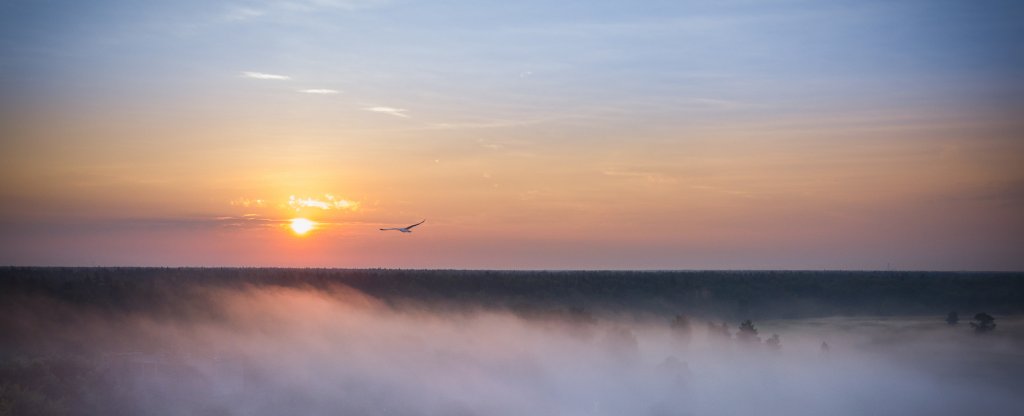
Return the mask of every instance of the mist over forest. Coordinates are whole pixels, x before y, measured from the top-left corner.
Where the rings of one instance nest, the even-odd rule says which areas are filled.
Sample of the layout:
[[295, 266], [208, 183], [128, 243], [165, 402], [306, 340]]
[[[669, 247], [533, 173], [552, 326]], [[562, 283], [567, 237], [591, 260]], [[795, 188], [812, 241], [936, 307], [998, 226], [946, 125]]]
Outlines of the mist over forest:
[[0, 268], [0, 414], [21, 415], [336, 415], [575, 415], [894, 414], [907, 415], [1016, 414], [1024, 402], [1018, 379], [1024, 372], [1024, 278], [1014, 273], [814, 272], [541, 272], [290, 269]]

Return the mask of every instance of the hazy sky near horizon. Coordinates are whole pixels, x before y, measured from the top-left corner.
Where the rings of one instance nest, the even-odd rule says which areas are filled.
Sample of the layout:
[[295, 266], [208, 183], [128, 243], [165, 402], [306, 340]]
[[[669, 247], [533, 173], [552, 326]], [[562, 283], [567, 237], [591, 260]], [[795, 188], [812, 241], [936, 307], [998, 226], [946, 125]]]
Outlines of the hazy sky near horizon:
[[[0, 0], [0, 265], [195, 265], [504, 268], [709, 268], [1024, 270], [1024, 19], [1024, 6], [1014, 1], [441, 1], [359, 0], [98, 2]], [[309, 235], [296, 236], [287, 226], [297, 216], [320, 223]], [[378, 227], [406, 225], [427, 219], [413, 234], [377, 231]]]

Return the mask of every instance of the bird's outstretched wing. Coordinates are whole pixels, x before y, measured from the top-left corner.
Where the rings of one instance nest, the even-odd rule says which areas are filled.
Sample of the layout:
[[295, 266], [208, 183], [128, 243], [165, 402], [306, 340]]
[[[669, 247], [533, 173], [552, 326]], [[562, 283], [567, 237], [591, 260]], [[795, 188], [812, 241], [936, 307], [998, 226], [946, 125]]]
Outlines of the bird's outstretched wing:
[[392, 230], [400, 230], [397, 228], [380, 228], [379, 230], [383, 231]]
[[419, 225], [425, 222], [425, 218], [424, 220], [418, 223], [411, 225], [407, 227], [404, 228], [406, 229], [410, 229]]

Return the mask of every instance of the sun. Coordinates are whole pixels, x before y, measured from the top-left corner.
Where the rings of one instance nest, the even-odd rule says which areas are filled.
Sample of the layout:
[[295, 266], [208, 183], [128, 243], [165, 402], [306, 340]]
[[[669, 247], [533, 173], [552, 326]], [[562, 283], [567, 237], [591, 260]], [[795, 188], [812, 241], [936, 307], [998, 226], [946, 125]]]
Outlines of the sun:
[[315, 228], [316, 223], [308, 219], [304, 218], [293, 218], [290, 223], [290, 227], [295, 234], [300, 235], [304, 235], [310, 231]]

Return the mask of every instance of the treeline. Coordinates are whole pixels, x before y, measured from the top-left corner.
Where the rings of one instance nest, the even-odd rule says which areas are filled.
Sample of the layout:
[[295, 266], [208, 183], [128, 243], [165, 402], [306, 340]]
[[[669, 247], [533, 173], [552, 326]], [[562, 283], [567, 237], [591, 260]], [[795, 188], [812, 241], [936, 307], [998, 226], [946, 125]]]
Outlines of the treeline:
[[944, 314], [951, 310], [983, 310], [998, 314], [1024, 313], [1024, 273], [954, 272], [756, 271], [517, 271], [449, 270], [219, 268], [36, 268], [0, 267], [0, 300], [21, 297], [45, 298], [101, 310], [180, 313], [179, 306], [184, 299], [203, 301], [197, 289], [265, 286], [326, 288], [346, 286], [398, 307], [479, 308], [499, 308], [525, 313], [582, 309], [597, 313], [682, 314], [726, 318], [755, 317], [759, 319], [846, 315]]

